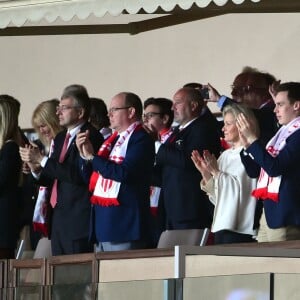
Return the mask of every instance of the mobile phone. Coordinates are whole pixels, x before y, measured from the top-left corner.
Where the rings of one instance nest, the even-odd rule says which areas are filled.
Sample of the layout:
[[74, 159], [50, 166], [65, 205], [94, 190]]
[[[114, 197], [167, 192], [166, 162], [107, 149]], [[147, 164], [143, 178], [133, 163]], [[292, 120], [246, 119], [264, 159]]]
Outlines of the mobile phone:
[[201, 89], [200, 92], [203, 98], [205, 99], [209, 99], [209, 89], [206, 87], [205, 87]]

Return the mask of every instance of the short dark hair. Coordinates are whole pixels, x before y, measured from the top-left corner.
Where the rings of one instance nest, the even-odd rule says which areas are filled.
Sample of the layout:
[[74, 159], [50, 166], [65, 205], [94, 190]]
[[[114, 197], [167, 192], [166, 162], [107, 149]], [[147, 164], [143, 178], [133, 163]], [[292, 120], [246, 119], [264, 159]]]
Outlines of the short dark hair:
[[110, 126], [110, 122], [108, 116], [108, 112], [107, 107], [103, 99], [97, 98], [90, 98], [91, 105], [90, 114], [89, 119], [90, 117], [90, 123], [98, 129], [100, 129], [104, 127], [108, 127]]
[[137, 119], [141, 119], [142, 118], [143, 108], [142, 102], [139, 96], [131, 92], [124, 92], [125, 98], [125, 105], [127, 106], [134, 107], [135, 109]]
[[61, 100], [68, 98], [71, 98], [77, 103], [75, 104], [84, 109], [84, 115], [83, 117], [86, 121], [89, 117], [90, 113], [90, 99], [86, 88], [82, 85], [77, 84], [73, 84], [66, 87], [63, 92], [61, 98]]
[[172, 109], [173, 103], [170, 99], [164, 98], [155, 98], [151, 97], [153, 98], [148, 98], [144, 103], [144, 108], [145, 110], [147, 106], [152, 105], [159, 107], [160, 112], [162, 115], [166, 115], [169, 116], [169, 119], [167, 124], [165, 125], [169, 128], [172, 125], [174, 117], [174, 112]]
[[184, 89], [186, 87], [195, 89], [200, 90], [202, 89], [203, 85], [200, 83], [192, 82], [190, 83], [185, 83], [187, 84], [183, 85]]
[[279, 85], [276, 90], [277, 94], [279, 92], [283, 92], [287, 91], [288, 93], [288, 98], [290, 102], [292, 104], [296, 102], [296, 101], [300, 101], [300, 82], [287, 82]]

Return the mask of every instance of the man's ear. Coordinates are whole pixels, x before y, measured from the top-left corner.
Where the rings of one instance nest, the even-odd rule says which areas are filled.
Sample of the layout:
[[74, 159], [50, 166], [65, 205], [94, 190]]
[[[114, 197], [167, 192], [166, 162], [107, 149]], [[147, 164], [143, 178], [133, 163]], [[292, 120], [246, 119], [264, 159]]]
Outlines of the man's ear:
[[166, 125], [169, 121], [170, 117], [166, 114], [164, 115], [163, 116], [162, 121], [163, 119], [163, 124]]
[[293, 106], [294, 110], [299, 111], [300, 111], [300, 100], [295, 102], [294, 102]]
[[196, 101], [191, 101], [191, 105], [192, 111], [194, 111], [198, 109], [199, 103]]
[[136, 109], [133, 107], [129, 107], [128, 109], [129, 115], [128, 115], [131, 120], [136, 114]]
[[78, 113], [79, 119], [83, 119], [84, 118], [85, 110], [84, 108], [80, 107], [78, 109]]

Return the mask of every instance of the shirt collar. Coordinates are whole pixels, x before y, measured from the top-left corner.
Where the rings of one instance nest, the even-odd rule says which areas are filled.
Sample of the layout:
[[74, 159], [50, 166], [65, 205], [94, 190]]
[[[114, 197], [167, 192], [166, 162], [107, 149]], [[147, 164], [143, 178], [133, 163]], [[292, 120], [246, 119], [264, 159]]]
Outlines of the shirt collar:
[[199, 118], [197, 117], [191, 120], [185, 124], [184, 125], [180, 125], [179, 128], [180, 131], [184, 129], [188, 126], [194, 121]]

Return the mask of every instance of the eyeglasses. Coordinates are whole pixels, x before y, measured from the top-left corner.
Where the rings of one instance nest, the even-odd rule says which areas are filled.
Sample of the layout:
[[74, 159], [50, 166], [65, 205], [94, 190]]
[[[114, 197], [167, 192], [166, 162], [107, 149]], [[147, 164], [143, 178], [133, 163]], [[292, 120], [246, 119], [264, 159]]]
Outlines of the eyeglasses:
[[127, 106], [125, 107], [113, 107], [108, 110], [109, 115], [110, 114], [116, 112], [116, 111], [130, 108], [132, 106]]
[[149, 112], [145, 114], [143, 114], [143, 118], [146, 119], [150, 119], [156, 115], [161, 115], [162, 117], [163, 113], [153, 112]]
[[57, 112], [69, 110], [74, 108], [78, 108], [81, 106], [75, 106], [61, 105], [62, 106], [57, 106], [56, 109]]

